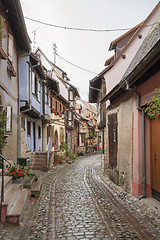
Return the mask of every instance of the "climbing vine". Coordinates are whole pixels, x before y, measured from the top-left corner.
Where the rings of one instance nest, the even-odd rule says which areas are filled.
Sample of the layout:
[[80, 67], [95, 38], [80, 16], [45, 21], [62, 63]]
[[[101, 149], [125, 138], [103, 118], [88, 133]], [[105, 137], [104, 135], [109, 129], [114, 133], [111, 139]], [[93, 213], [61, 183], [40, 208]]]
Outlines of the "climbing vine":
[[6, 29], [6, 25], [3, 24], [3, 21], [1, 15], [0, 17], [0, 39], [5, 38], [6, 38], [5, 29]]

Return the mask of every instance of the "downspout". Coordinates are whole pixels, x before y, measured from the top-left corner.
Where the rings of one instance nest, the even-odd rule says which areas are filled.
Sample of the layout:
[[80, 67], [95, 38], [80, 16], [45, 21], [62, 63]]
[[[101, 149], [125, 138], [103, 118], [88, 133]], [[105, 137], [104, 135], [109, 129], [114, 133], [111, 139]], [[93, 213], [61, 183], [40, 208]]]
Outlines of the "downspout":
[[137, 110], [141, 111], [142, 113], [142, 195], [138, 196], [139, 201], [141, 198], [145, 198], [146, 196], [146, 164], [145, 147], [145, 116], [144, 111], [140, 106], [140, 96], [139, 92], [129, 87], [129, 84], [127, 80], [125, 80], [126, 84], [126, 88], [125, 88], [126, 90], [137, 94]]
[[21, 156], [21, 119], [20, 104], [20, 81], [19, 66], [19, 59], [17, 58], [18, 74], [17, 79], [18, 77], [18, 137], [17, 144], [18, 142], [17, 152], [18, 150], [17, 157], [20, 158]]

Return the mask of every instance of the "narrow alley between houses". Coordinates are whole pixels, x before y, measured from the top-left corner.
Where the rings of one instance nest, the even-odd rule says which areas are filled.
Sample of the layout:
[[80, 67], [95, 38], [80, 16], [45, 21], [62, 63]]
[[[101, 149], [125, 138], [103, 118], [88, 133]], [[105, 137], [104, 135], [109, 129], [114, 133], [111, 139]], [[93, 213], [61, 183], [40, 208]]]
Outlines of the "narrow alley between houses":
[[98, 154], [78, 158], [71, 164], [65, 164], [59, 165], [47, 173], [42, 173], [41, 177], [43, 184], [41, 194], [39, 198], [30, 197], [29, 203], [22, 220], [21, 224], [17, 226], [5, 224], [0, 226], [0, 239], [8, 240], [33, 239], [49, 240], [54, 239], [62, 239], [66, 240], [79, 239], [127, 239], [125, 240], [138, 239], [151, 240], [160, 239], [159, 219], [154, 212], [146, 207], [142, 203], [125, 192], [119, 187], [109, 180], [108, 176], [105, 176], [101, 169], [101, 156]]

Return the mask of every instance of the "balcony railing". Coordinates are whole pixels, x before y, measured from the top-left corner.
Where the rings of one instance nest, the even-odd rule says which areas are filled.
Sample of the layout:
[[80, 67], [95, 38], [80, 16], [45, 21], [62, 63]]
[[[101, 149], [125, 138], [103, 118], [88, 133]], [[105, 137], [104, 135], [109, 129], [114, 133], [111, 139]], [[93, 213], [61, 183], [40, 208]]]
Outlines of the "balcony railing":
[[2, 204], [4, 201], [4, 160], [7, 164], [6, 167], [9, 168], [11, 167], [11, 163], [3, 156], [0, 154], [0, 158], [2, 162], [1, 161], [2, 165], [2, 173], [1, 178], [2, 176], [1, 189], [1, 195], [0, 210], [0, 223], [1, 221], [1, 216]]

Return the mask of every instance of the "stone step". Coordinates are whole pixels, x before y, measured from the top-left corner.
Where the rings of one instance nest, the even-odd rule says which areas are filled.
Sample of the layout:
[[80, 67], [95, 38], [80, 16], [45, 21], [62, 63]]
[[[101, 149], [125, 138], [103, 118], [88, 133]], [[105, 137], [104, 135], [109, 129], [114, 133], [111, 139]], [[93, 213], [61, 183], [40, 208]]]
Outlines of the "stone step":
[[9, 211], [14, 203], [21, 190], [21, 184], [12, 184], [5, 193], [4, 195], [4, 199], [3, 206], [7, 206], [7, 211]]
[[[8, 176], [4, 176], [4, 192], [7, 191], [10, 186], [11, 186], [12, 182], [12, 177]], [[2, 178], [0, 175], [0, 193], [1, 191]]]
[[35, 165], [46, 166], [48, 164], [45, 162], [32, 162], [31, 165]]
[[27, 189], [23, 189], [18, 196], [16, 200], [11, 208], [7, 213], [7, 222], [14, 224], [19, 224], [23, 216], [23, 214], [25, 210], [28, 203], [29, 195], [29, 190]]
[[46, 165], [45, 166], [41, 165], [31, 165], [30, 168], [36, 170], [48, 171], [48, 169]]
[[45, 161], [34, 161], [30, 162], [30, 166], [32, 164], [46, 164], [47, 163], [46, 159]]
[[34, 181], [35, 177], [35, 176], [31, 177], [27, 177], [24, 181], [23, 188], [31, 189], [31, 187]]
[[40, 195], [42, 184], [42, 182], [39, 178], [38, 180], [32, 183], [31, 190], [31, 196], [36, 197], [40, 197]]

